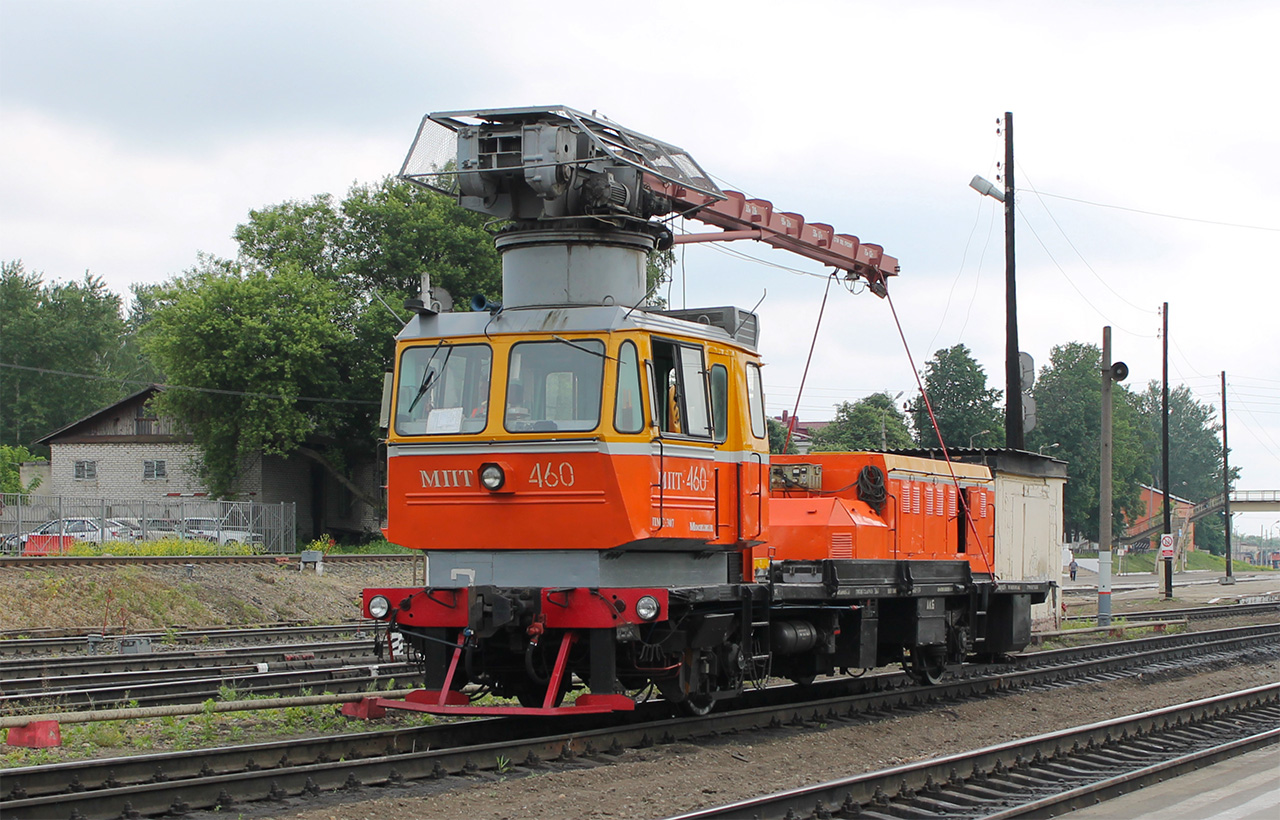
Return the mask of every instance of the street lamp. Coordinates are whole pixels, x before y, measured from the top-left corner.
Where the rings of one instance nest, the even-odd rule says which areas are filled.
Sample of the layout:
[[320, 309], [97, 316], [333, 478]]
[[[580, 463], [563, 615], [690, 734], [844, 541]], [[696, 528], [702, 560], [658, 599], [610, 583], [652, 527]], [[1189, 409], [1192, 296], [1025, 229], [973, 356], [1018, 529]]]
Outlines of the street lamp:
[[969, 443], [969, 448], [973, 448], [974, 439], [978, 437], [992, 432], [989, 428], [976, 434], [970, 436]]
[[1045, 448], [1051, 449], [1055, 449], [1061, 446], [1060, 443], [1052, 443], [1054, 444], [1041, 445], [1038, 450], [1039, 454], [1043, 456]]
[[969, 185], [981, 194], [1001, 201], [1004, 205], [1005, 227], [1005, 246], [1006, 368], [1005, 447], [1012, 450], [1022, 450], [1024, 446], [1025, 421], [1023, 414], [1021, 367], [1018, 342], [1015, 261], [1015, 196], [1013, 138], [1013, 117], [1011, 112], [1006, 112], [1004, 118], [1005, 155], [1002, 167], [1004, 190], [977, 175]]

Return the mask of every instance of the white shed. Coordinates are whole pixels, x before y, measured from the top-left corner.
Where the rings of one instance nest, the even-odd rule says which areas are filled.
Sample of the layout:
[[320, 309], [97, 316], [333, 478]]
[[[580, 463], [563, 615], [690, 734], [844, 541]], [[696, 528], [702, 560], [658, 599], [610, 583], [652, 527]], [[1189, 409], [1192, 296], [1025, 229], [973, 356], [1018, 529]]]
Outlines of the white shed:
[[[1030, 452], [997, 448], [959, 448], [947, 451], [954, 462], [986, 465], [993, 475], [996, 512], [996, 547], [995, 568], [998, 578], [1053, 581], [1055, 585], [1045, 603], [1032, 607], [1033, 622], [1038, 626], [1055, 629], [1061, 622], [1061, 606], [1063, 514], [1063, 493], [1067, 477], [1067, 462]], [[942, 459], [942, 450], [921, 449], [895, 451], [903, 454]]]

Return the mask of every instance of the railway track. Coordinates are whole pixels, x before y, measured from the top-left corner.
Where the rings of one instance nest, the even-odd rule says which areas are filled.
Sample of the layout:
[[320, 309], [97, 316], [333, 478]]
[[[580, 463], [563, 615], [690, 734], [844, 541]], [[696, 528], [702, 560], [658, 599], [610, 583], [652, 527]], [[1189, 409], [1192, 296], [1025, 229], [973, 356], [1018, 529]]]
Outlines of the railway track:
[[[1206, 605], [1186, 608], [1113, 613], [1113, 620], [1142, 621], [1172, 619], [1202, 620], [1280, 612], [1280, 599], [1266, 602], [1222, 605]], [[1097, 621], [1097, 615], [1068, 615], [1063, 620], [1074, 623]]]
[[[300, 559], [295, 555], [216, 555], [207, 556], [0, 556], [0, 569], [25, 569], [41, 567], [97, 567], [171, 565], [263, 564], [294, 563]], [[418, 556], [410, 554], [336, 554], [324, 556], [325, 564], [385, 562], [403, 562], [417, 560]]]
[[60, 684], [77, 677], [92, 678], [100, 682], [110, 682], [112, 677], [148, 671], [206, 669], [222, 666], [272, 664], [291, 661], [362, 657], [368, 654], [371, 642], [366, 638], [356, 640], [286, 645], [251, 646], [193, 650], [179, 650], [140, 655], [64, 656], [37, 658], [15, 658], [7, 660], [0, 669], [0, 692], [14, 691], [20, 680], [34, 678]]
[[406, 663], [382, 663], [373, 658], [353, 658], [348, 656], [328, 659], [301, 658], [258, 664], [247, 664], [109, 673], [105, 675], [67, 676], [62, 678], [30, 677], [7, 680], [0, 684], [0, 714], [33, 714], [53, 710], [84, 709], [200, 703], [219, 696], [229, 688], [241, 695], [274, 696], [301, 695], [318, 688], [336, 694], [363, 691], [371, 687], [380, 687], [390, 678], [412, 675], [416, 670]]
[[668, 820], [717, 820], [741, 817], [790, 819], [852, 817], [886, 820], [893, 818], [983, 818], [1046, 817], [1068, 812], [1280, 741], [1280, 684], [1274, 684], [945, 757], [898, 767], [685, 814]]
[[1069, 659], [1063, 650], [1030, 655], [1016, 668], [1006, 668], [930, 688], [906, 685], [903, 675], [884, 675], [858, 680], [841, 679], [802, 689], [788, 687], [752, 692], [736, 710], [699, 719], [670, 718], [665, 704], [644, 704], [635, 714], [549, 720], [520, 718], [493, 719], [333, 737], [11, 769], [6, 775], [0, 811], [6, 818], [64, 817], [115, 818], [212, 808], [227, 811], [237, 804], [369, 786], [395, 787], [416, 780], [511, 767], [513, 760], [531, 768], [584, 757], [605, 758], [624, 749], [768, 727], [874, 722], [897, 710], [922, 708], [1035, 687], [1061, 686], [1157, 671], [1183, 675], [1194, 664], [1189, 655], [1208, 665], [1239, 661], [1242, 654], [1280, 656], [1280, 626], [1201, 633], [1201, 641], [1191, 645], [1178, 634], [1163, 653], [1151, 648], [1148, 641], [1132, 641], [1127, 655], [1111, 653], [1086, 661]]
[[[373, 622], [364, 621], [344, 624], [239, 628], [201, 629], [172, 632], [145, 632], [104, 636], [90, 632], [72, 635], [28, 637], [8, 637], [0, 640], [0, 656], [38, 655], [88, 651], [91, 647], [104, 651], [114, 648], [114, 643], [121, 639], [144, 639], [158, 646], [182, 645], [240, 644], [250, 640], [256, 645], [303, 640], [312, 641], [370, 634], [374, 627]], [[155, 652], [135, 656], [141, 658], [155, 657], [163, 653]]]

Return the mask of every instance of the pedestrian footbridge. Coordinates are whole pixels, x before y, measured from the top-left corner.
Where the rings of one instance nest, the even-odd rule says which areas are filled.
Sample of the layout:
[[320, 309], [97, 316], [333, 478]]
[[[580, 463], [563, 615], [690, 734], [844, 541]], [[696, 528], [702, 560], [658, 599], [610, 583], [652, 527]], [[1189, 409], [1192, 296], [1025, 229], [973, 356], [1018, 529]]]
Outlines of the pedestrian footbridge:
[[[1257, 512], [1280, 511], [1280, 490], [1235, 490], [1230, 493], [1230, 508], [1232, 512]], [[1223, 496], [1220, 494], [1194, 506], [1188, 514], [1176, 516], [1179, 523], [1193, 522], [1210, 514], [1222, 510], [1224, 505]], [[1140, 531], [1128, 534], [1119, 540], [1121, 544], [1127, 545], [1147, 540], [1164, 530], [1162, 517], [1154, 516], [1149, 526]]]

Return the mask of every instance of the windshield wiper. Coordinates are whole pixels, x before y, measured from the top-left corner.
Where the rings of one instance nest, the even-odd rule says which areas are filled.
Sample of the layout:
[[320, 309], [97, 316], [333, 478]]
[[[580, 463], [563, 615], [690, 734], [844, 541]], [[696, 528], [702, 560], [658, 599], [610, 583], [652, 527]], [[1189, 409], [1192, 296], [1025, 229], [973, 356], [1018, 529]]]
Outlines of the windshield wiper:
[[452, 346], [450, 346], [441, 365], [439, 370], [432, 369], [431, 365], [445, 340], [442, 339], [436, 346], [426, 364], [426, 372], [413, 400], [405, 412], [410, 414], [436, 382], [439, 372], [443, 370], [452, 351]]
[[570, 340], [554, 334], [551, 338], [556, 341], [588, 354], [596, 356], [606, 360], [616, 360], [604, 352], [595, 350]]

